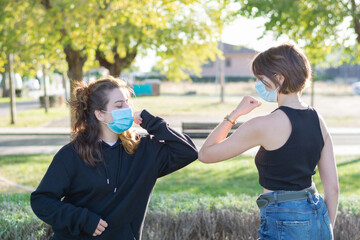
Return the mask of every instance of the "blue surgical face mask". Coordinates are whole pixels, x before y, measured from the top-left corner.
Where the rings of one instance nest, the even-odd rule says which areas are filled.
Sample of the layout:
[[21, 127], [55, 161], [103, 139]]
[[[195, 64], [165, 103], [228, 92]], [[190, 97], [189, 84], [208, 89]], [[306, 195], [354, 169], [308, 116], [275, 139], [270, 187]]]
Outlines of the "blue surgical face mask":
[[266, 90], [265, 84], [258, 80], [255, 83], [255, 87], [257, 91], [261, 98], [265, 100], [265, 101], [272, 102], [277, 102], [277, 97], [278, 89], [271, 91]]
[[[123, 109], [118, 109], [111, 111], [112, 116], [113, 118], [113, 122], [109, 123], [103, 122], [108, 125], [108, 126], [114, 133], [119, 134], [127, 130], [132, 126], [133, 122], [133, 116], [132, 109], [130, 108], [121, 108]], [[102, 111], [108, 113], [110, 113], [106, 111]]]

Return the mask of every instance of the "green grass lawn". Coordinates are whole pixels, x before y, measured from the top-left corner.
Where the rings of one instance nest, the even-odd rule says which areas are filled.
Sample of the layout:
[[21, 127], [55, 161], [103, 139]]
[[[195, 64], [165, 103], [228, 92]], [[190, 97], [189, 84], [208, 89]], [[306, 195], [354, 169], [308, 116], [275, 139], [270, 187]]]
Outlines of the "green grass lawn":
[[170, 193], [175, 192], [187, 192], [197, 194], [203, 194], [205, 193], [213, 196], [217, 196], [219, 195], [224, 196], [228, 193], [235, 194], [245, 194], [253, 196], [261, 193], [262, 189], [258, 183], [258, 174], [252, 157], [248, 156], [241, 156], [227, 161], [214, 164], [205, 164], [198, 161], [179, 171], [159, 179], [155, 189], [156, 192]]
[[145, 109], [150, 110], [153, 114], [163, 116], [179, 115], [182, 116], [215, 116], [220, 115], [224, 113], [230, 112], [240, 103], [241, 97], [236, 97], [230, 96], [226, 98], [224, 103], [220, 103], [220, 98], [216, 96], [154, 96], [150, 97], [134, 97], [133, 102], [134, 108], [138, 110]]
[[[191, 164], [187, 167], [179, 171], [159, 179], [154, 191], [154, 193], [172, 194], [173, 193], [183, 193], [216, 196], [226, 196], [228, 193], [236, 195], [245, 194], [249, 196], [255, 196], [261, 193], [262, 189], [258, 183], [258, 174], [252, 157], [248, 156], [242, 156], [224, 162], [213, 164], [204, 164], [197, 161]], [[20, 184], [36, 188], [49, 165], [52, 159], [53, 155], [6, 155], [0, 157], [0, 176], [7, 178]], [[350, 196], [360, 195], [360, 156], [338, 156], [337, 161], [341, 195]], [[323, 192], [318, 173], [313, 177], [319, 191]]]
[[[252, 157], [237, 157], [237, 158], [217, 164], [208, 165], [198, 162], [194, 162], [187, 167], [179, 171], [159, 179], [149, 205], [149, 211], [160, 212], [169, 212], [176, 215], [181, 212], [190, 212], [202, 209], [236, 209], [236, 211], [254, 212], [258, 211], [255, 201], [257, 195], [261, 193], [262, 189], [258, 184], [257, 172]], [[0, 175], [18, 183], [36, 188], [50, 163], [53, 155], [9, 155], [7, 156], [0, 156]], [[341, 192], [339, 206], [339, 211], [357, 215], [360, 214], [360, 189], [359, 185], [360, 167], [360, 156], [337, 156]], [[32, 213], [29, 203], [30, 193], [16, 193], [6, 194], [0, 191], [0, 207], [8, 207], [4, 211], [0, 211], [0, 219], [2, 214], [5, 216], [14, 215], [14, 218], [19, 219], [25, 218], [30, 221], [40, 224], [40, 221]], [[323, 192], [318, 173], [314, 178], [320, 193]], [[14, 222], [10, 218], [9, 222]]]
[[45, 173], [52, 159], [53, 155], [6, 155], [4, 156], [0, 156], [0, 176], [4, 177], [12, 181], [19, 183], [19, 184], [35, 188], [39, 184], [42, 177]]
[[[251, 196], [257, 195], [261, 193], [262, 189], [258, 183], [258, 175], [256, 167], [254, 163], [253, 157], [247, 156], [240, 156], [228, 161], [207, 165], [198, 161], [179, 171], [160, 179], [154, 191], [165, 193], [178, 192], [187, 192], [199, 194], [207, 193], [213, 196], [223, 196], [228, 193], [235, 194], [245, 194]], [[360, 156], [337, 156], [337, 164], [341, 195], [350, 196], [360, 195]], [[324, 193], [322, 186], [318, 171], [313, 178], [320, 193]]]
[[61, 117], [69, 116], [70, 112], [69, 108], [64, 105], [66, 104], [63, 104], [63, 105], [59, 107], [49, 108], [48, 114], [47, 112], [46, 114], [44, 108], [32, 109], [27, 111], [21, 112], [16, 114], [16, 124], [12, 125], [11, 123], [10, 125], [10, 115], [4, 116], [0, 116], [0, 127], [36, 127], [44, 123], [55, 119]]
[[[206, 121], [208, 116], [223, 116], [231, 112], [238, 104], [242, 98], [241, 96], [226, 96], [224, 103], [220, 103], [220, 98], [217, 96], [168, 96], [151, 96], [133, 97], [133, 107], [135, 111], [143, 109], [149, 110], [152, 114], [164, 117], [171, 116], [198, 116], [202, 118]], [[22, 112], [17, 114], [17, 123], [13, 126], [18, 127], [36, 127], [48, 121], [61, 117], [70, 116], [70, 111], [64, 104], [60, 107], [50, 108], [49, 113], [45, 113], [44, 109], [38, 109]], [[330, 110], [322, 109], [329, 104], [323, 104], [329, 102], [323, 99], [321, 103], [316, 104], [320, 113], [322, 113], [329, 126], [358, 126], [359, 122], [355, 110], [354, 114], [349, 113], [339, 114], [335, 116], [328, 111]], [[277, 107], [277, 104], [271, 103], [263, 102], [262, 106], [255, 109], [250, 114], [239, 119], [239, 121], [243, 121], [252, 117], [261, 115], [265, 115], [269, 113]], [[8, 127], [14, 125], [10, 125], [10, 116], [0, 116], [0, 127]], [[350, 98], [345, 101], [356, 102], [358, 98], [350, 99]], [[331, 112], [338, 112], [335, 107]]]
[[[135, 111], [143, 109], [148, 109], [152, 114], [165, 117], [173, 115], [188, 116], [211, 116], [224, 115], [231, 111], [236, 107], [240, 100], [240, 97], [228, 97], [225, 103], [219, 103], [219, 97], [205, 97], [193, 96], [189, 97], [177, 96], [166, 96], [156, 97], [158, 96], [151, 97], [146, 96], [142, 97], [133, 97], [133, 106]], [[43, 108], [34, 109], [18, 113], [16, 114], [17, 121], [15, 125], [10, 125], [10, 115], [4, 116], [0, 116], [0, 127], [36, 127], [44, 123], [60, 117], [70, 116], [70, 109], [64, 104], [59, 107], [49, 108], [49, 112], [47, 114]]]
[[[33, 99], [29, 97], [16, 97], [15, 102], [22, 102], [34, 100], [35, 99]], [[10, 103], [10, 98], [8, 97], [0, 97], [0, 104], [6, 104]]]

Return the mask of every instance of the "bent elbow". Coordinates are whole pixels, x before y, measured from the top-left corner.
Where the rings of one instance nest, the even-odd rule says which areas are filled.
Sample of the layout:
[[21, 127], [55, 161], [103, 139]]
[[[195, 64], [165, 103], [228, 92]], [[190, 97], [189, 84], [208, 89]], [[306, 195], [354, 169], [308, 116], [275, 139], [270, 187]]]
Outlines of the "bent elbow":
[[191, 151], [191, 153], [189, 155], [189, 159], [193, 160], [191, 161], [196, 161], [194, 160], [198, 159], [198, 151], [196, 150], [195, 150]]
[[200, 150], [198, 156], [198, 160], [201, 162], [205, 163], [209, 163], [211, 162], [207, 160], [209, 160], [205, 153], [204, 152]]
[[41, 203], [41, 200], [38, 195], [34, 194], [36, 193], [34, 191], [30, 196], [30, 204], [32, 211], [36, 214], [34, 215], [38, 216], [40, 212], [41, 214], [41, 210], [43, 210], [43, 207]]

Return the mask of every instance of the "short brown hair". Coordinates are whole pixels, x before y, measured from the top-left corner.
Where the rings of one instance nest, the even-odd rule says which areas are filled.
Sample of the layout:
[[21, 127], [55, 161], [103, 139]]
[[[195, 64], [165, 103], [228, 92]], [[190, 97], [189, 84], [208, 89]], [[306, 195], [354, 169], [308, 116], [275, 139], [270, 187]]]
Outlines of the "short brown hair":
[[[252, 66], [252, 70], [255, 76], [266, 85], [268, 84], [261, 79], [260, 80], [259, 75], [263, 75], [270, 79], [274, 83], [276, 87], [280, 87], [279, 89], [279, 93], [287, 94], [302, 91], [311, 77], [311, 68], [308, 60], [304, 53], [302, 53], [300, 49], [291, 44], [283, 44], [277, 47], [273, 47], [265, 51], [258, 54], [253, 61]], [[284, 81], [282, 86], [275, 77], [276, 74], [280, 74], [284, 77]]]

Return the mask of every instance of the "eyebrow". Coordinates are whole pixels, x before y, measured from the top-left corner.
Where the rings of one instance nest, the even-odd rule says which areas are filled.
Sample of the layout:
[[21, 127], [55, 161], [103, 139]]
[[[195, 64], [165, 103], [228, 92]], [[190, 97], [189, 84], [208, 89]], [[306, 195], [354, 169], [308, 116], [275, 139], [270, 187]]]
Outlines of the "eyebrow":
[[125, 99], [123, 100], [118, 100], [113, 103], [122, 103], [128, 100], [129, 99]]

